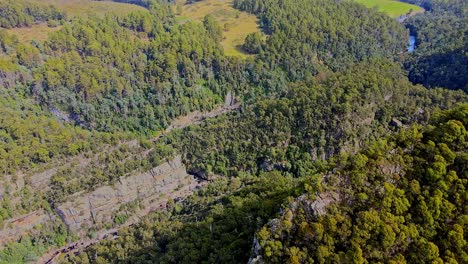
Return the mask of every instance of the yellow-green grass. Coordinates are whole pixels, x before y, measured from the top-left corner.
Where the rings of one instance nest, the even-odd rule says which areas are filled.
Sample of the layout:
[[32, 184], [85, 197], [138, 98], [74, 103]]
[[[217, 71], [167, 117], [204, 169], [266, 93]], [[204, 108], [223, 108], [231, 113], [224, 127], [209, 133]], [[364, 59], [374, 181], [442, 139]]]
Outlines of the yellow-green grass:
[[193, 20], [202, 21], [205, 16], [209, 14], [213, 15], [214, 17], [224, 30], [223, 33], [223, 39], [221, 43], [224, 49], [226, 55], [245, 57], [247, 56], [240, 48], [249, 33], [258, 32], [259, 30], [256, 16], [237, 10], [232, 7], [232, 0], [204, 0], [187, 5], [185, 0], [181, 0], [177, 2], [177, 7], [174, 8], [177, 15], [177, 20], [181, 23], [188, 20]]
[[395, 18], [407, 14], [411, 12], [420, 12], [424, 10], [421, 7], [414, 5], [406, 3], [393, 0], [354, 0], [359, 3], [360, 3], [369, 8], [377, 7], [379, 11], [386, 13], [389, 17]]
[[[65, 12], [69, 17], [94, 15], [99, 16], [103, 16], [107, 14], [114, 14], [119, 16], [127, 14], [134, 11], [142, 11], [147, 12], [147, 9], [136, 5], [106, 1], [78, 0], [26, 0], [29, 2], [47, 5], [52, 5]], [[29, 27], [8, 29], [8, 32], [17, 36], [20, 42], [25, 43], [30, 43], [31, 40], [44, 41], [48, 38], [49, 33], [60, 29], [62, 27], [49, 27], [46, 23], [33, 25]]]
[[8, 31], [9, 33], [17, 36], [18, 40], [22, 43], [29, 43], [33, 40], [40, 41], [45, 41], [48, 37], [49, 33], [52, 32], [59, 30], [62, 26], [53, 27], [49, 27], [46, 23], [42, 23], [40, 24], [32, 25], [31, 27], [15, 28], [9, 29]]

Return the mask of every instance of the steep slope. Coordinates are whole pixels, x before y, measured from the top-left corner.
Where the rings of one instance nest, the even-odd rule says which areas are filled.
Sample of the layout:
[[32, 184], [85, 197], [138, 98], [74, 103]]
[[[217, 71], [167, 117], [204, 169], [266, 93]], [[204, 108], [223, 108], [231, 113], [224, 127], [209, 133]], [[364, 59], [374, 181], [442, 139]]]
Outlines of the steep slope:
[[[87, 249], [76, 257], [71, 255], [68, 261], [81, 263], [86, 261], [121, 262], [191, 263], [204, 261], [211, 262], [236, 263], [248, 260], [254, 231], [259, 225], [263, 225], [279, 211], [288, 196], [299, 196], [305, 189], [313, 193], [319, 191], [321, 175], [340, 175], [334, 165], [346, 162], [350, 150], [337, 152], [340, 156], [330, 156], [328, 161], [312, 159], [310, 152], [316, 149], [314, 142], [305, 141], [302, 133], [315, 130], [301, 126], [315, 126], [315, 118], [304, 119], [302, 115], [308, 115], [316, 112], [316, 107], [308, 101], [301, 105], [298, 101], [315, 98], [311, 96], [305, 96], [306, 88], [300, 96], [292, 96], [290, 104], [296, 106], [288, 109], [288, 99], [284, 98], [278, 103], [270, 102], [269, 108], [261, 108], [266, 102], [259, 102], [257, 106], [258, 112], [250, 113], [248, 109], [242, 109], [240, 114], [208, 121], [199, 128], [191, 127], [168, 138], [168, 142], [181, 150], [192, 173], [214, 180], [206, 189], [198, 191], [184, 203], [170, 208], [170, 212], [161, 212], [151, 215], [139, 225], [120, 231], [114, 241], [105, 240]], [[370, 138], [386, 136], [389, 132], [386, 124], [373, 121], [375, 128], [374, 132], [364, 135], [361, 144], [365, 146], [375, 141]], [[316, 211], [324, 212], [326, 204], [335, 200], [340, 200], [340, 196], [333, 192], [320, 194], [321, 200], [316, 203], [312, 200], [309, 204], [314, 204]], [[352, 115], [340, 119], [345, 123], [353, 118], [365, 119], [358, 115]], [[364, 121], [358, 131], [365, 131], [373, 126]], [[328, 133], [334, 133], [340, 129], [338, 124], [332, 124]], [[347, 145], [346, 140], [330, 144], [335, 147]], [[398, 171], [398, 168], [384, 167], [384, 173]], [[414, 127], [410, 126], [402, 135], [412, 135]], [[329, 181], [340, 183], [340, 178], [331, 177]], [[391, 123], [399, 123], [389, 117], [384, 119]], [[406, 143], [410, 143], [416, 139], [408, 136]], [[380, 140], [375, 145], [380, 146], [386, 140]], [[177, 144], [182, 136], [182, 148]], [[302, 114], [294, 118], [294, 111]], [[432, 105], [435, 101], [428, 100], [427, 104]], [[232, 176], [229, 180], [220, 175]], [[386, 157], [387, 152], [382, 152], [381, 156]], [[368, 166], [361, 169], [367, 172]], [[136, 239], [145, 234], [142, 240]], [[463, 97], [463, 93], [456, 93]], [[375, 103], [383, 107], [382, 103]]]
[[[23, 5], [8, 0], [5, 10], [14, 10], [1, 18], [12, 26], [45, 23], [58, 28], [44, 41], [23, 41], [0, 29], [0, 253], [0, 263], [18, 263], [47, 260], [81, 263], [93, 262], [236, 263], [248, 261], [251, 244], [256, 230], [278, 215], [282, 207], [306, 191], [319, 188], [317, 175], [332, 174], [340, 156], [352, 155], [375, 140], [419, 123], [425, 125], [438, 109], [447, 109], [468, 99], [463, 91], [431, 90], [410, 83], [400, 65], [394, 62], [406, 45], [406, 30], [392, 18], [349, 1], [317, 0], [235, 0], [235, 6], [256, 15], [264, 34], [250, 34], [244, 46], [252, 55], [245, 59], [227, 56], [222, 47], [222, 28], [212, 16], [179, 24], [170, 4], [149, 0], [118, 0], [142, 5], [147, 9], [122, 15], [54, 17], [63, 14], [47, 6]], [[320, 213], [332, 201], [341, 199], [331, 192], [311, 203]], [[201, 186], [194, 176], [208, 183]]]
[[183, 150], [189, 169], [202, 174], [227, 174], [235, 177], [241, 170], [255, 173], [259, 171], [277, 169], [290, 172], [299, 176], [306, 176], [315, 170], [314, 161], [326, 160], [342, 152], [353, 152], [358, 150], [368, 142], [416, 122], [425, 123], [435, 108], [447, 108], [460, 101], [466, 102], [468, 97], [462, 92], [449, 93], [441, 89], [429, 91], [421, 86], [413, 86], [406, 78], [398, 65], [384, 60], [375, 60], [370, 62], [356, 64], [348, 70], [330, 76], [320, 84], [292, 84], [286, 87], [287, 92], [279, 98], [259, 100], [243, 108], [241, 113], [213, 122], [209, 122], [180, 135], [180, 139], [172, 141], [174, 145]]
[[321, 71], [324, 65], [335, 71], [343, 69], [351, 64], [365, 60], [372, 57], [384, 57], [391, 58], [406, 49], [407, 33], [395, 20], [375, 10], [368, 9], [351, 1], [336, 1], [332, 3], [328, 0], [293, 0], [289, 1], [267, 0], [235, 0], [234, 7], [255, 14], [259, 17], [260, 26], [267, 34], [271, 34], [259, 51], [259, 58], [273, 70], [277, 67], [284, 69], [289, 80], [301, 80]]
[[[40, 165], [36, 168], [22, 169], [14, 173], [5, 175], [0, 181], [0, 193], [2, 200], [0, 204], [0, 263], [19, 263], [31, 261], [44, 254], [39, 261], [53, 261], [63, 251], [73, 251], [93, 244], [117, 232], [120, 228], [135, 224], [144, 216], [154, 211], [163, 210], [175, 200], [183, 200], [196, 189], [204, 185], [203, 181], [188, 175], [180, 156], [175, 154], [173, 149], [158, 143], [172, 130], [199, 123], [202, 118], [209, 118], [235, 109], [237, 105], [227, 105], [210, 112], [203, 113], [197, 112], [177, 120], [161, 135], [150, 140], [126, 140], [110, 139], [110, 144], [100, 143], [100, 150], [92, 148], [64, 156], [55, 157], [45, 165]], [[46, 253], [48, 247], [53, 249]]]
[[[341, 158], [337, 168], [322, 178], [320, 183], [309, 190], [306, 195], [298, 199], [286, 208], [279, 219], [273, 220], [257, 233], [258, 245], [257, 251], [260, 255], [252, 256], [251, 263], [326, 263], [333, 262], [337, 263], [408, 262], [412, 263], [445, 262], [462, 263], [468, 261], [466, 235], [467, 186], [468, 180], [467, 168], [468, 134], [466, 130], [468, 123], [468, 104], [450, 111], [442, 112], [435, 116], [429, 126], [425, 127], [414, 126], [387, 140], [381, 140], [355, 155]], [[313, 206], [320, 201], [326, 209], [319, 211]], [[324, 202], [323, 196], [334, 194], [335, 199]]]
[[468, 78], [466, 72], [468, 72], [468, 57], [465, 52], [468, 48], [468, 42], [466, 38], [468, 32], [466, 27], [468, 20], [466, 14], [468, 5], [465, 1], [455, 0], [446, 1], [434, 0], [425, 1], [411, 0], [407, 0], [410, 2], [420, 4], [426, 7], [428, 11], [423, 14], [416, 15], [405, 21], [405, 25], [416, 39], [416, 51], [408, 55], [405, 62], [405, 67], [409, 72], [409, 79], [414, 83], [418, 83], [430, 88], [437, 87], [445, 87], [451, 89], [458, 89], [468, 92]]

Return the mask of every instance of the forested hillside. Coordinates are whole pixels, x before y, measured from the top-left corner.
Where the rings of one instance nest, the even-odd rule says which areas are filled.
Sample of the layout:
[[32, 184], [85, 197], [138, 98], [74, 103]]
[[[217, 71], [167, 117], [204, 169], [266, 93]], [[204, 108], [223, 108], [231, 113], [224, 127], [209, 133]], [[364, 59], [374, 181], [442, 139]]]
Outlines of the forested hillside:
[[[467, 142], [468, 106], [464, 105], [451, 111], [438, 113], [427, 127], [414, 126], [388, 139], [377, 141], [355, 155], [340, 160], [336, 170], [325, 175], [318, 188], [309, 188], [305, 195], [285, 208], [280, 218], [262, 227], [257, 234], [261, 257], [268, 263], [310, 263], [391, 262], [426, 263], [433, 262], [464, 263], [468, 261], [466, 237], [467, 183]], [[312, 205], [316, 199], [327, 204], [322, 211]], [[331, 195], [334, 199], [325, 199]]]
[[[167, 212], [155, 214], [137, 226], [122, 230], [116, 240], [103, 242], [70, 259], [63, 263], [110, 263], [175, 263], [231, 263], [246, 262], [250, 258], [256, 263], [302, 263], [355, 262], [359, 263], [387, 261], [415, 263], [437, 261], [465, 263], [467, 246], [464, 231], [466, 227], [466, 167], [468, 106], [464, 104], [450, 111], [438, 112], [427, 126], [412, 126], [390, 137], [384, 137], [374, 141], [354, 155], [342, 154], [307, 177], [296, 178], [287, 173], [277, 171], [265, 172], [256, 177], [243, 174], [229, 180], [220, 178], [179, 205], [172, 205]], [[269, 220], [281, 210], [279, 219]], [[252, 231], [258, 227], [255, 241]]]
[[6, 28], [30, 26], [35, 23], [41, 22], [45, 22], [58, 21], [65, 19], [65, 15], [54, 7], [52, 6], [48, 6], [40, 5], [24, 1], [2, 0], [0, 2], [0, 27]]
[[[350, 1], [316, 0], [235, 0], [230, 8], [243, 15], [229, 15], [229, 21], [256, 16], [260, 32], [249, 33], [238, 49], [246, 56], [233, 56], [222, 47], [230, 27], [223, 26], [223, 12], [193, 20], [182, 20], [176, 3], [156, 0], [126, 1], [20, 1], [0, 0], [0, 263], [238, 263], [261, 260], [267, 263], [404, 262], [466, 262], [466, 189], [467, 122], [465, 8], [463, 1], [413, 3], [423, 6], [428, 12], [408, 18], [403, 24], [381, 12]], [[409, 33], [417, 37], [416, 52], [405, 54]]]
[[[223, 63], [220, 46], [210, 37], [209, 32], [200, 24], [173, 25], [166, 8], [158, 17], [140, 13], [135, 13], [120, 21], [110, 17], [97, 20], [79, 20], [51, 35], [49, 40], [44, 45], [44, 51], [49, 57], [37, 71], [32, 93], [44, 105], [64, 112], [73, 117], [77, 123], [89, 128], [108, 131], [123, 130], [137, 131], [148, 130], [157, 130], [167, 126], [170, 119], [194, 110], [208, 110], [221, 101], [227, 90], [222, 90], [216, 79], [219, 79], [219, 68]], [[189, 37], [188, 32], [195, 34]]]
[[256, 14], [259, 18], [260, 27], [269, 35], [265, 44], [259, 50], [259, 59], [272, 70], [278, 68], [284, 69], [291, 80], [299, 80], [315, 74], [324, 66], [334, 70], [342, 69], [353, 63], [373, 57], [391, 57], [404, 50], [406, 35], [405, 31], [397, 22], [383, 14], [348, 1], [339, 1], [333, 4], [326, 0], [301, 1], [253, 0], [235, 0], [234, 7]]
[[422, 84], [427, 87], [445, 87], [451, 89], [462, 89], [467, 93], [468, 89], [467, 85], [468, 81], [467, 73], [468, 57], [466, 53], [468, 47], [466, 39], [468, 20], [466, 14], [468, 6], [465, 1], [457, 0], [444, 1], [434, 0], [428, 1], [409, 1], [421, 5], [427, 9], [427, 12], [415, 16], [407, 20], [405, 24], [416, 38], [416, 52], [409, 57], [405, 64], [406, 69], [409, 71], [409, 77], [412, 82]]
[[241, 171], [255, 171], [265, 169], [277, 169], [290, 172], [297, 176], [307, 176], [314, 171], [314, 161], [327, 159], [342, 152], [354, 152], [371, 140], [387, 135], [391, 131], [416, 122], [426, 122], [435, 106], [444, 108], [451, 107], [455, 102], [467, 100], [463, 93], [446, 93], [441, 89], [429, 91], [419, 86], [413, 86], [406, 80], [400, 68], [396, 65], [387, 61], [373, 61], [354, 65], [349, 70], [329, 76], [327, 80], [317, 84], [290, 84], [281, 98], [260, 100], [242, 109], [242, 113], [223, 118], [180, 133], [181, 138], [172, 142], [176, 147], [181, 140], [180, 147], [186, 154], [186, 163], [193, 167], [193, 171], [205, 174], [237, 175]]
[[[404, 47], [404, 30], [395, 22], [378, 13], [356, 5], [344, 3], [337, 6], [319, 2], [314, 7], [318, 7], [317, 16], [307, 16], [309, 26], [324, 24], [316, 29], [312, 28], [308, 36], [298, 31], [289, 36], [283, 33], [296, 28], [297, 21], [285, 20], [286, 17], [266, 17], [282, 14], [272, 10], [260, 20], [267, 33], [271, 34], [257, 63], [238, 66], [236, 61], [229, 61], [222, 54], [216, 34], [220, 34], [209, 19], [203, 25], [191, 23], [176, 25], [169, 7], [158, 5], [151, 8], [152, 13], [134, 13], [124, 18], [111, 17], [101, 18], [76, 19], [57, 32], [52, 33], [47, 41], [41, 46], [25, 45], [18, 63], [28, 68], [34, 76], [31, 93], [42, 105], [50, 110], [60, 112], [84, 127], [104, 131], [142, 131], [157, 130], [167, 126], [170, 119], [194, 110], [208, 110], [221, 100], [230, 89], [242, 94], [249, 85], [259, 85], [269, 93], [277, 93], [281, 91], [280, 83], [284, 74], [277, 69], [283, 69], [290, 80], [314, 76], [325, 65], [335, 70], [373, 56], [391, 56]], [[347, 14], [351, 7], [370, 19], [366, 22]], [[287, 25], [290, 29], [281, 31], [267, 19]], [[348, 44], [340, 39], [341, 35], [359, 37]], [[343, 12], [343, 21], [337, 21], [333, 18], [339, 12]], [[382, 31], [376, 31], [375, 23], [382, 19]], [[286, 12], [296, 12], [297, 5], [291, 5]], [[278, 81], [272, 84], [260, 83], [271, 78]], [[324, 26], [332, 22], [337, 27], [332, 29]], [[318, 16], [323, 21], [314, 21]], [[364, 31], [355, 31], [366, 26]], [[278, 44], [283, 50], [277, 50]], [[279, 55], [278, 60], [272, 58]]]

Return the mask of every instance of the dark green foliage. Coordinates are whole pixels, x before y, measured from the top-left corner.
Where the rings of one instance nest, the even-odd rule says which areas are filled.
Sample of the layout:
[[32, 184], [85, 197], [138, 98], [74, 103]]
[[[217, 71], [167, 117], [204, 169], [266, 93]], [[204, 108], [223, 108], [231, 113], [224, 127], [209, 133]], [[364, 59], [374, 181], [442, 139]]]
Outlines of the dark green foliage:
[[[300, 186], [300, 182], [277, 172], [271, 172], [254, 178], [248, 176], [242, 179], [234, 178], [230, 180], [222, 179], [213, 182], [181, 204], [169, 205], [169, 211], [155, 214], [138, 225], [134, 227], [120, 231], [118, 239], [93, 246], [77, 257], [71, 256], [69, 263], [77, 262], [82, 264], [84, 259], [88, 259], [92, 262], [115, 263], [237, 263], [247, 261], [254, 233], [256, 229], [277, 213], [288, 196], [293, 195], [295, 186]], [[245, 188], [239, 189], [244, 184]]]
[[[7, 243], [0, 251], [0, 263], [4, 264], [15, 263], [28, 263], [35, 262], [42, 254], [46, 253], [48, 247], [52, 245], [62, 246], [67, 242], [66, 239], [68, 235], [66, 227], [61, 223], [57, 223], [56, 221], [52, 221], [44, 225], [41, 230], [38, 230], [38, 234], [33, 237], [26, 235], [22, 237], [19, 241], [11, 242]], [[51, 227], [55, 224], [55, 227]]]
[[25, 237], [18, 243], [12, 243], [7, 245], [0, 253], [0, 263], [21, 263], [32, 262], [36, 260], [40, 255], [44, 253], [46, 249], [44, 245], [38, 245], [33, 243], [30, 237]]
[[435, 106], [447, 108], [454, 102], [468, 100], [462, 92], [448, 93], [441, 90], [428, 91], [422, 87], [412, 85], [407, 81], [398, 65], [384, 61], [375, 61], [358, 64], [341, 73], [331, 75], [319, 84], [291, 84], [284, 96], [276, 99], [264, 99], [243, 108], [241, 113], [211, 121], [197, 128], [190, 129], [182, 133], [179, 139], [173, 141], [186, 155], [186, 161], [194, 172], [201, 171], [208, 173], [236, 175], [240, 171], [254, 171], [275, 168], [290, 171], [297, 175], [309, 175], [314, 169], [310, 161], [326, 159], [341, 152], [352, 152], [357, 150], [368, 141], [385, 135], [391, 131], [391, 119], [396, 118], [406, 124], [417, 122], [425, 122]]
[[[164, 14], [160, 17], [142, 13], [135, 13], [119, 21], [115, 18], [77, 20], [51, 36], [44, 49], [50, 57], [36, 73], [33, 93], [43, 105], [52, 109], [56, 108], [65, 112], [73, 118], [75, 122], [88, 128], [109, 131], [121, 130], [134, 131], [158, 130], [166, 127], [171, 119], [195, 110], [208, 110], [221, 101], [224, 92], [218, 85], [216, 80], [222, 59], [220, 46], [211, 39], [210, 33], [202, 25], [190, 23], [179, 25], [160, 24], [170, 14]], [[145, 39], [139, 37], [128, 28], [143, 34]]]
[[[19, 80], [25, 81], [32, 79], [31, 74], [19, 65], [18, 59], [21, 58], [23, 63], [27, 61], [33, 62], [37, 59], [34, 55], [34, 49], [33, 47], [26, 45], [20, 45], [16, 37], [8, 34], [5, 29], [0, 29], [0, 89], [7, 88], [13, 88], [17, 86]], [[28, 51], [32, 51], [29, 55], [33, 55], [33, 56], [28, 56], [28, 52]], [[20, 49], [24, 49], [21, 52]]]
[[[80, 128], [62, 124], [50, 116], [46, 115], [31, 101], [19, 95], [11, 95], [15, 92], [6, 90], [0, 89], [0, 107], [1, 111], [0, 120], [0, 175], [14, 172], [20, 168], [29, 168], [37, 164], [47, 162], [54, 158], [67, 155], [74, 155], [92, 149], [91, 143], [97, 148], [96, 142], [100, 142], [106, 135], [102, 133], [89, 132]], [[115, 135], [112, 137], [119, 137]]]
[[302, 79], [308, 76], [316, 74], [324, 65], [333, 70], [343, 69], [351, 64], [372, 57], [391, 57], [404, 50], [406, 46], [406, 32], [397, 22], [374, 10], [370, 10], [351, 1], [310, 0], [292, 0], [288, 1], [268, 0], [236, 0], [233, 5], [239, 9], [256, 14], [260, 20], [260, 25], [265, 32], [270, 35], [262, 49], [259, 57], [270, 69], [278, 67], [284, 70], [288, 75], [289, 79], [293, 80]]
[[[263, 173], [253, 178], [244, 174], [237, 178], [219, 179], [198, 192], [180, 205], [169, 205], [168, 212], [157, 213], [136, 226], [122, 230], [116, 240], [108, 240], [89, 248], [78, 256], [70, 256], [69, 262], [83, 263], [85, 259], [98, 262], [129, 263], [233, 263], [246, 262], [252, 253], [253, 230], [260, 230], [257, 235], [264, 260], [268, 263], [355, 262], [360, 263], [382, 261], [407, 262], [430, 261], [466, 261], [466, 242], [463, 232], [466, 227], [466, 220], [463, 214], [466, 210], [466, 170], [465, 165], [468, 137], [465, 127], [468, 123], [468, 105], [463, 105], [451, 111], [440, 112], [433, 117], [430, 127], [413, 126], [388, 139], [377, 140], [364, 150], [355, 155], [340, 155], [336, 168], [320, 175], [296, 180], [276, 172]], [[319, 216], [313, 214], [310, 205], [319, 194], [325, 198], [329, 192], [337, 193], [337, 202], [331, 204], [326, 214]], [[289, 196], [295, 196], [307, 190], [300, 203], [296, 200], [291, 206], [281, 206]], [[265, 225], [265, 221], [273, 216], [282, 207], [282, 217]], [[328, 178], [321, 185], [320, 177]]]
[[222, 39], [222, 31], [223, 33], [221, 26], [216, 22], [215, 18], [211, 15], [208, 15], [204, 17], [203, 24], [208, 33], [210, 37], [218, 42], [220, 42]]
[[247, 36], [243, 45], [243, 49], [249, 53], [254, 54], [255, 54], [259, 53], [261, 48], [262, 42], [262, 38], [260, 33], [256, 32], [248, 35]]
[[[0, 173], [4, 175], [0, 192], [0, 228], [10, 218], [38, 210], [53, 212], [55, 206], [74, 194], [88, 191], [136, 173], [143, 173], [180, 153], [189, 172], [215, 180], [186, 200], [168, 203], [168, 210], [151, 215], [140, 224], [121, 231], [117, 240], [103, 242], [68, 260], [74, 263], [201, 263], [235, 263], [248, 261], [255, 230], [263, 246], [263, 256], [271, 262], [350, 261], [384, 262], [389, 261], [429, 262], [437, 259], [464, 261], [466, 220], [459, 215], [466, 210], [466, 108], [433, 114], [438, 108], [445, 109], [468, 99], [463, 91], [431, 90], [410, 83], [399, 65], [391, 61], [406, 48], [406, 32], [402, 26], [384, 15], [348, 1], [316, 0], [237, 0], [235, 7], [257, 14], [265, 34], [255, 33], [247, 37], [244, 49], [257, 55], [244, 60], [225, 56], [220, 45], [222, 30], [212, 17], [207, 16], [202, 23], [177, 23], [168, 4], [133, 0], [128, 2], [145, 6], [150, 12], [137, 12], [121, 17], [77, 17], [67, 22], [45, 42], [19, 43], [18, 39], [0, 29]], [[416, 55], [406, 62], [423, 84], [438, 82], [456, 85], [463, 77], [466, 56], [457, 57], [464, 43], [461, 19], [453, 23], [453, 29], [442, 27], [442, 38], [433, 34], [431, 23], [415, 17], [413, 22], [421, 37]], [[51, 246], [60, 246], [74, 239], [60, 223], [53, 223], [43, 228], [38, 226], [19, 241], [9, 243], [0, 252], [0, 262], [14, 263], [32, 261]], [[285, 211], [278, 230], [259, 229], [286, 207], [281, 206], [306, 191], [311, 199], [329, 184], [346, 197], [324, 217], [309, 219], [306, 212]], [[223, 103], [228, 92], [242, 105], [239, 110], [169, 134], [161, 132], [176, 118], [194, 111], [208, 111]], [[140, 204], [138, 200], [121, 206], [106, 227], [116, 227], [135, 217], [133, 213]], [[21, 17], [19, 24], [40, 22], [53, 18], [20, 8], [8, 21]], [[30, 178], [47, 170], [47, 188], [36, 190]], [[413, 123], [426, 124], [432, 116], [432, 126], [421, 128]], [[101, 231], [89, 228], [88, 234], [94, 238]], [[324, 174], [335, 183], [320, 183]], [[437, 60], [442, 70], [429, 66]], [[26, 176], [16, 182], [19, 170]], [[401, 131], [396, 137], [387, 137], [396, 131]], [[452, 11], [459, 18], [459, 9]], [[441, 48], [433, 49], [432, 42]]]
[[410, 29], [410, 33], [417, 37], [416, 48], [415, 52], [408, 56], [405, 66], [409, 72], [409, 78], [412, 82], [422, 84], [427, 87], [445, 87], [451, 89], [460, 89], [468, 93], [468, 57], [466, 53], [468, 46], [466, 38], [467, 33], [466, 2], [457, 0], [445, 1], [433, 0], [424, 2], [430, 8], [427, 12], [415, 16], [409, 19], [404, 24]]
[[[466, 130], [468, 123], [468, 105], [465, 104], [453, 110], [440, 113], [434, 117], [431, 125], [424, 128], [412, 127], [398, 134], [389, 140], [380, 140], [358, 154], [340, 161], [340, 168], [327, 177], [328, 184], [326, 192], [338, 193], [338, 201], [331, 204], [326, 215], [314, 215], [304, 202], [290, 207], [276, 223], [263, 227], [258, 234], [263, 256], [268, 263], [350, 263], [374, 263], [378, 262], [389, 263], [424, 263], [435, 262], [464, 263], [468, 261], [466, 234], [467, 187], [468, 181], [466, 167], [460, 165], [466, 162], [466, 154], [468, 150], [468, 134]], [[316, 190], [312, 190], [310, 202], [316, 197]]]

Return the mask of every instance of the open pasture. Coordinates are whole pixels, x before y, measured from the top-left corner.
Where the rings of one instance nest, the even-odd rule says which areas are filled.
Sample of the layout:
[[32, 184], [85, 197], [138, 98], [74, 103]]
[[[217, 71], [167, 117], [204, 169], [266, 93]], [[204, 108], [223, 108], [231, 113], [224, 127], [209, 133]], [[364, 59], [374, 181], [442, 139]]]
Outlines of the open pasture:
[[360, 3], [369, 8], [377, 7], [378, 10], [385, 13], [391, 17], [396, 18], [403, 15], [407, 14], [410, 12], [419, 12], [423, 9], [418, 6], [402, 2], [393, 0], [353, 0]]

